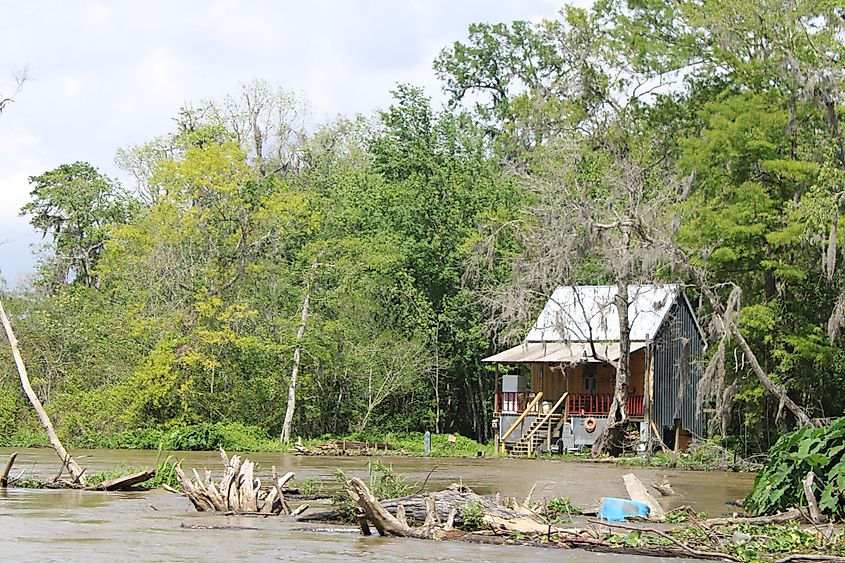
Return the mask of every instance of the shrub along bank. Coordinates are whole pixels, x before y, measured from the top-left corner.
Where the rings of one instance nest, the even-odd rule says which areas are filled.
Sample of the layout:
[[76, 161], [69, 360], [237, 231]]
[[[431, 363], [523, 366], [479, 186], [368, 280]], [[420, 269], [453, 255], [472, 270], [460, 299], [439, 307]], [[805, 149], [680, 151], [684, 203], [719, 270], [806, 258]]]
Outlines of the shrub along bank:
[[809, 472], [813, 472], [816, 477], [811, 487], [822, 513], [839, 521], [845, 520], [845, 418], [839, 418], [827, 426], [819, 428], [804, 428], [782, 436], [771, 449], [766, 467], [758, 474], [754, 487], [745, 502], [746, 509], [755, 514], [770, 514], [793, 507], [808, 506], [803, 483]]
[[[67, 440], [68, 445], [75, 448], [85, 448], [136, 449], [176, 451], [209, 451], [223, 448], [228, 451], [276, 452], [291, 451], [294, 447], [282, 445], [277, 437], [271, 436], [258, 427], [234, 423], [204, 423], [177, 427], [162, 427], [129, 429], [111, 435], [88, 433]], [[321, 444], [331, 441], [367, 442], [388, 446], [388, 451], [399, 454], [424, 455], [424, 434], [420, 432], [398, 433], [357, 433], [338, 436], [326, 435], [302, 441], [307, 448], [316, 448]], [[493, 451], [492, 445], [486, 445], [456, 434], [454, 445], [450, 443], [447, 434], [432, 434], [430, 456], [464, 456], [491, 455]], [[7, 436], [0, 435], [0, 447], [26, 447], [49, 446], [49, 441], [44, 431], [27, 428], [22, 428]]]

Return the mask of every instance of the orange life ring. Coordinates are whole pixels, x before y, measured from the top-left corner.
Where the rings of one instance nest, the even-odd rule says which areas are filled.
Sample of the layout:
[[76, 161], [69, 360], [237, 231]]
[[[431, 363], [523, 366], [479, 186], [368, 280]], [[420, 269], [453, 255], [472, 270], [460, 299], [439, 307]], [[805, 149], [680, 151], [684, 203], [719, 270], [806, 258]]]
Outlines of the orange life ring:
[[584, 426], [585, 430], [589, 433], [592, 433], [596, 428], [596, 421], [594, 417], [590, 416], [584, 420]]

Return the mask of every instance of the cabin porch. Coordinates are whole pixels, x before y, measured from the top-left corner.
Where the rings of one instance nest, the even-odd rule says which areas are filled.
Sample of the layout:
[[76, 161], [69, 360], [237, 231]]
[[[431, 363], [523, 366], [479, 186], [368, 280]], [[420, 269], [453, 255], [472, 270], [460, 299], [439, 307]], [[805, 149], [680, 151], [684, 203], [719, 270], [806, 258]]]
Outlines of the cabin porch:
[[[552, 451], [557, 443], [559, 450], [581, 449], [592, 445], [604, 425], [613, 398], [616, 370], [609, 362], [584, 359], [578, 363], [536, 362], [508, 366], [508, 371], [502, 374], [502, 367], [497, 363], [497, 389], [494, 399], [494, 417], [500, 446], [506, 451], [518, 454], [530, 454], [537, 451]], [[647, 432], [644, 426], [647, 402], [647, 355], [644, 346], [631, 353], [631, 380], [627, 409], [631, 422], [641, 422], [641, 434]]]

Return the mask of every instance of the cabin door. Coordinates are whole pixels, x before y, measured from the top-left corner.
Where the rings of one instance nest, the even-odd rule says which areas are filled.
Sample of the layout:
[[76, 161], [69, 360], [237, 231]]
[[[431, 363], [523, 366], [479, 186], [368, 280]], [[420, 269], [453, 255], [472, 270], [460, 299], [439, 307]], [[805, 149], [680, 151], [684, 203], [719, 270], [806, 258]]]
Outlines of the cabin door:
[[597, 367], [595, 363], [588, 363], [584, 365], [583, 378], [583, 393], [588, 394], [595, 394], [597, 389]]

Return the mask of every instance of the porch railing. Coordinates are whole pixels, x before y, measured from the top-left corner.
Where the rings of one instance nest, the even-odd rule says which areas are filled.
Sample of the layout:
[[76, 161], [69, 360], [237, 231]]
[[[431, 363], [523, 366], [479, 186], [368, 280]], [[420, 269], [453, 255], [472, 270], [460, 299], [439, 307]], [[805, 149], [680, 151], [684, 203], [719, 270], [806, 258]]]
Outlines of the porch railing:
[[[537, 395], [533, 392], [497, 392], [494, 397], [494, 412], [508, 414], [522, 414]], [[540, 411], [539, 404], [535, 404], [533, 409], [536, 413]]]
[[[569, 396], [568, 401], [569, 412], [571, 416], [584, 415], [604, 415], [608, 413], [614, 396], [610, 394], [575, 394]], [[627, 403], [628, 416], [642, 416], [644, 413], [644, 397], [641, 395], [629, 395]]]
[[[569, 416], [590, 415], [606, 415], [609, 410], [613, 398], [612, 394], [569, 394], [567, 402]], [[526, 411], [536, 394], [532, 392], [497, 392], [494, 397], [494, 412], [504, 414], [520, 414]], [[629, 395], [627, 408], [629, 416], [642, 416], [644, 412], [644, 395]], [[536, 403], [530, 409], [532, 414], [540, 414], [542, 409], [542, 403]]]

